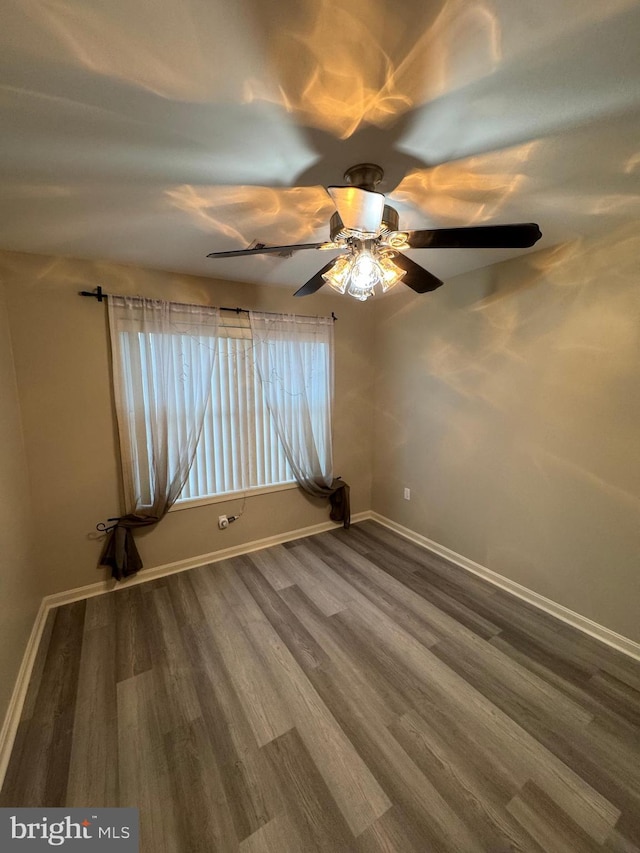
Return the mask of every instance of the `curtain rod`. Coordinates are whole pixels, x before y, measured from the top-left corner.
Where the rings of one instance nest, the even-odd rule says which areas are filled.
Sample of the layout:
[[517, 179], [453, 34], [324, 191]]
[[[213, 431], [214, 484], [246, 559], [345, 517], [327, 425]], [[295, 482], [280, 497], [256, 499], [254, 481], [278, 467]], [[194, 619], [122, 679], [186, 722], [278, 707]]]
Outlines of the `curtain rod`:
[[[98, 302], [102, 302], [108, 298], [110, 294], [104, 293], [101, 286], [97, 286], [94, 291], [80, 291], [78, 295], [85, 297], [94, 297]], [[229, 307], [220, 306], [219, 310], [233, 312], [237, 314], [244, 313], [250, 314], [250, 310], [237, 307], [233, 308]], [[338, 319], [332, 310], [331, 317], [334, 322]], [[275, 312], [262, 312], [261, 313], [272, 314]], [[296, 315], [303, 317], [309, 315]], [[179, 304], [189, 304], [187, 303], [176, 303]]]

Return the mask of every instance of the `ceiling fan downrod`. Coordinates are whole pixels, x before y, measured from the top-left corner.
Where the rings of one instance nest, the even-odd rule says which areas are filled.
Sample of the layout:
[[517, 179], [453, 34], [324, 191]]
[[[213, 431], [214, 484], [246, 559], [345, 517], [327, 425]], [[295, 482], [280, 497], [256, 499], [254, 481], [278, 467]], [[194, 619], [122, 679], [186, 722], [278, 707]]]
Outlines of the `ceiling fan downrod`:
[[375, 164], [365, 163], [353, 166], [346, 170], [343, 177], [347, 184], [365, 190], [375, 191], [376, 186], [381, 182], [384, 175], [383, 169]]

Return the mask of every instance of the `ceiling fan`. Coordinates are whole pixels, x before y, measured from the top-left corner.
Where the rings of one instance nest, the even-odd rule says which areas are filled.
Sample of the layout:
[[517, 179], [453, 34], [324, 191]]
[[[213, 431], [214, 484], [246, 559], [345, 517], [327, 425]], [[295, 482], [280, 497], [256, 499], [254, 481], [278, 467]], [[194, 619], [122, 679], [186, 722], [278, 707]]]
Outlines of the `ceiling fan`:
[[533, 246], [542, 235], [537, 223], [526, 223], [404, 231], [399, 229], [398, 211], [385, 203], [385, 196], [375, 190], [384, 175], [382, 168], [374, 164], [359, 164], [348, 169], [343, 176], [347, 186], [329, 186], [327, 190], [337, 208], [330, 220], [330, 240], [325, 242], [278, 246], [269, 246], [259, 243], [246, 249], [210, 253], [207, 257], [218, 258], [271, 254], [288, 257], [295, 251], [310, 249], [325, 250], [339, 250], [343, 253], [328, 263], [295, 292], [294, 296], [307, 296], [317, 291], [326, 283], [340, 293], [346, 293], [362, 301], [373, 295], [378, 284], [384, 293], [400, 281], [420, 294], [434, 290], [444, 284], [441, 280], [402, 253], [407, 249], [472, 248], [525, 248]]

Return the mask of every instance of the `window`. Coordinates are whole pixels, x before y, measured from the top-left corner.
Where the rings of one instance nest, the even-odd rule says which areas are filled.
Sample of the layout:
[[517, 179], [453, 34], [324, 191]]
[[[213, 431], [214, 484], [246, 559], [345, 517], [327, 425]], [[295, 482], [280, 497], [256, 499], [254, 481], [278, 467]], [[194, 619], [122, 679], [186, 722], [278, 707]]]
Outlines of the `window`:
[[295, 482], [269, 413], [263, 403], [262, 389], [253, 364], [251, 336], [248, 329], [236, 329], [222, 328], [218, 341], [218, 354], [213, 377], [210, 413], [205, 422], [188, 480], [180, 496], [179, 501], [241, 491], [248, 489]]
[[[132, 466], [133, 492], [143, 506], [152, 505], [155, 469], [153, 430], [157, 432], [158, 406], [154, 390], [155, 383], [168, 382], [176, 433], [168, 442], [169, 470], [173, 468], [187, 428], [184, 422], [198, 390], [193, 388], [194, 377], [211, 377], [210, 399], [195, 449], [195, 457], [176, 503], [296, 482], [265, 402], [262, 385], [254, 361], [254, 347], [248, 321], [232, 316], [223, 319], [212, 329], [210, 338], [200, 326], [197, 333], [174, 324], [170, 331], [142, 331], [129, 319], [119, 324], [118, 337], [120, 383], [115, 392], [124, 398], [121, 407], [128, 422], [128, 443]], [[328, 420], [331, 391], [331, 355], [329, 345], [310, 336], [306, 341], [303, 331], [302, 339], [296, 341], [296, 358], [301, 359], [308, 387], [305, 403], [318, 434], [322, 433], [320, 426]], [[278, 339], [273, 345], [278, 349], [279, 363], [287, 364], [291, 342]], [[212, 367], [211, 347], [217, 351]], [[279, 382], [279, 376], [273, 375], [267, 381]]]

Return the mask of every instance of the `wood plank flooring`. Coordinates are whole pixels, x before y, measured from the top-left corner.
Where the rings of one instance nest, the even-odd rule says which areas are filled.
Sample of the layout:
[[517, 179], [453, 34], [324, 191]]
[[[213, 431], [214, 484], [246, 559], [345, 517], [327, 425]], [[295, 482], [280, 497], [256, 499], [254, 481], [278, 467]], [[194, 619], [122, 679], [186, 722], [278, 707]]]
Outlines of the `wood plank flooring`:
[[58, 608], [49, 614], [0, 801], [3, 806], [139, 806], [144, 853], [295, 853], [325, 851], [424, 853], [430, 851], [640, 852], [640, 664], [369, 521], [83, 601]]

